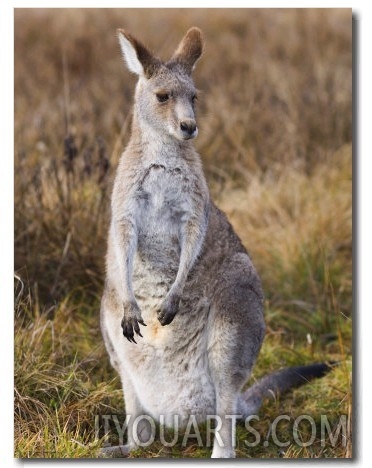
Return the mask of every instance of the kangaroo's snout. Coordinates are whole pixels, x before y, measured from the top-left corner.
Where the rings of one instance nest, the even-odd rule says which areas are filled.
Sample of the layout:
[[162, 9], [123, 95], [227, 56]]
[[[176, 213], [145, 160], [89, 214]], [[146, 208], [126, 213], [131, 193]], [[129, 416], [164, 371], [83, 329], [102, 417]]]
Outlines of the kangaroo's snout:
[[180, 128], [182, 135], [184, 139], [189, 139], [194, 138], [197, 136], [198, 130], [195, 120], [191, 119], [185, 119], [180, 122]]

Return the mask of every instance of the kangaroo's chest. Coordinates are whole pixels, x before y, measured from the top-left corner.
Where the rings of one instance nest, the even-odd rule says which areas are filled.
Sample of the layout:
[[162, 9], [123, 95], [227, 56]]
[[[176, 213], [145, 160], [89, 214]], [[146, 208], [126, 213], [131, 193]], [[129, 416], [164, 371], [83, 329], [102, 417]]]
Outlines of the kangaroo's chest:
[[172, 244], [179, 245], [180, 230], [183, 224], [190, 216], [193, 210], [191, 194], [192, 188], [190, 177], [186, 170], [182, 166], [172, 165], [169, 166], [161, 163], [153, 163], [145, 170], [136, 195], [138, 207], [138, 226], [139, 246], [146, 243], [148, 248], [152, 247], [156, 248], [160, 247], [159, 243], [165, 245]]
[[167, 165], [160, 163], [153, 163], [144, 172], [137, 194], [138, 199], [142, 216], [142, 227], [145, 228], [148, 224], [148, 220], [158, 221], [159, 226], [165, 221], [168, 223], [178, 223], [182, 221], [182, 217], [187, 216], [190, 212], [192, 208], [191, 203], [191, 184], [190, 175], [186, 169], [180, 165]]
[[178, 165], [168, 165], [164, 163], [153, 163], [144, 170], [136, 193], [138, 239], [137, 240], [137, 257], [135, 261], [135, 273], [144, 280], [147, 286], [150, 278], [159, 277], [159, 273], [165, 274], [169, 281], [173, 280], [178, 269], [181, 246], [182, 227], [193, 212], [191, 193], [192, 189], [190, 178], [182, 164]]

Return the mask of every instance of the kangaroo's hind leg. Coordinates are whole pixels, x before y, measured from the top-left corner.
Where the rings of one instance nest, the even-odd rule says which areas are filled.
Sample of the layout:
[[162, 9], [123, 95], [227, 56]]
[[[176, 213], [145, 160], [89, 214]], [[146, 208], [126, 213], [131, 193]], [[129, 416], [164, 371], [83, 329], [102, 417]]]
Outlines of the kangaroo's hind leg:
[[152, 441], [152, 429], [149, 420], [145, 418], [147, 416], [137, 396], [129, 377], [122, 379], [125, 403], [126, 423], [125, 431], [127, 432], [127, 443], [116, 446], [111, 446], [102, 448], [99, 455], [101, 457], [120, 458], [128, 456], [131, 450], [136, 449], [140, 445], [146, 446], [149, 441]]
[[101, 451], [101, 456], [111, 456], [118, 457], [127, 456], [131, 450], [137, 448], [140, 443], [146, 443], [152, 437], [150, 420], [140, 417], [147, 414], [141, 403], [131, 379], [125, 369], [125, 365], [120, 357], [125, 352], [124, 347], [128, 346], [121, 332], [120, 326], [122, 311], [118, 297], [115, 291], [106, 289], [102, 299], [101, 308], [101, 329], [107, 351], [112, 365], [120, 375], [124, 396], [126, 419], [127, 444], [114, 447], [103, 448]]
[[127, 447], [129, 451], [136, 448], [140, 445], [146, 446], [151, 440], [153, 435], [152, 432], [152, 427], [145, 410], [141, 404], [135, 389], [129, 377], [130, 376], [121, 375], [125, 404], [125, 410], [128, 422], [127, 431]]
[[239, 395], [249, 376], [258, 354], [263, 340], [265, 329], [263, 317], [263, 297], [260, 282], [249, 257], [245, 254], [240, 253], [235, 255], [230, 259], [225, 261], [214, 291], [209, 319], [208, 354], [209, 366], [215, 388], [216, 408], [216, 415], [221, 423], [218, 435], [214, 440], [212, 458], [231, 458], [235, 456], [235, 422], [234, 415], [237, 415]]

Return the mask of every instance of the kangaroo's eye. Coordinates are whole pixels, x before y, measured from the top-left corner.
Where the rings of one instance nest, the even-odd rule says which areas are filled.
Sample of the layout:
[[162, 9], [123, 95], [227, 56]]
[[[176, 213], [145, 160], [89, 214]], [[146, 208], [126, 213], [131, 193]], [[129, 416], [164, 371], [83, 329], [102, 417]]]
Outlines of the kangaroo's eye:
[[192, 96], [192, 103], [194, 104], [197, 100], [197, 95], [196, 94]]
[[156, 97], [158, 101], [158, 102], [163, 103], [168, 101], [170, 96], [169, 95], [168, 93], [156, 93]]

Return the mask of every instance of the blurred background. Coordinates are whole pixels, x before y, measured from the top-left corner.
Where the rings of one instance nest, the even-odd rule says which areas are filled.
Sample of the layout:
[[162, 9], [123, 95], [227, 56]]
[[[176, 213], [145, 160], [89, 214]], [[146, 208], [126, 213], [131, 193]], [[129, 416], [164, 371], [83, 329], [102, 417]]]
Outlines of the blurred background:
[[[317, 411], [321, 405], [336, 416], [351, 413], [352, 210], [352, 16], [348, 9], [15, 9], [15, 286], [16, 456], [89, 456], [92, 416], [104, 408], [122, 409], [120, 385], [109, 365], [99, 334], [99, 302], [102, 291], [111, 188], [117, 162], [129, 138], [135, 77], [125, 69], [116, 37], [116, 28], [124, 28], [145, 43], [159, 58], [168, 59], [189, 27], [201, 27], [207, 45], [193, 75], [198, 90], [198, 136], [194, 143], [200, 153], [213, 199], [227, 214], [251, 255], [263, 281], [266, 298], [267, 337], [253, 377], [285, 365], [328, 359], [343, 361], [343, 365], [315, 389], [308, 412]], [[351, 456], [350, 433], [347, 446], [289, 449], [286, 456]], [[299, 392], [287, 400], [288, 408], [295, 407], [293, 397], [305, 406], [311, 394]], [[277, 456], [274, 448], [269, 447], [250, 456]], [[244, 448], [237, 455], [249, 456]]]

